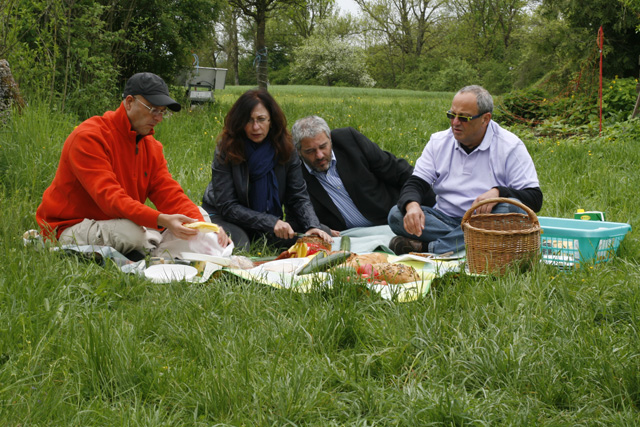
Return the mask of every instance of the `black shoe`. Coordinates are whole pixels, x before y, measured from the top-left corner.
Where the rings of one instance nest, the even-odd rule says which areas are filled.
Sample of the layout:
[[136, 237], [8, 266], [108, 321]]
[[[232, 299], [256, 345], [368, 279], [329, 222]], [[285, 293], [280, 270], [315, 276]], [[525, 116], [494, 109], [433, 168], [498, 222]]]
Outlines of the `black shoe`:
[[390, 240], [389, 244], [389, 248], [397, 255], [406, 254], [410, 252], [423, 252], [423, 244], [421, 241], [401, 236], [396, 236]]

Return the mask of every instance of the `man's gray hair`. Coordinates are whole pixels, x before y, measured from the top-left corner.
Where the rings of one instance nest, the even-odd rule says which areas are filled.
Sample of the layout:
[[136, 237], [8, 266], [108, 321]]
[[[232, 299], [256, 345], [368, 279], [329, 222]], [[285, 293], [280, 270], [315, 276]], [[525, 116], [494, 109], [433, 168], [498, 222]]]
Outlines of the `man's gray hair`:
[[301, 141], [306, 138], [312, 138], [322, 132], [326, 134], [329, 139], [331, 139], [331, 131], [325, 120], [317, 116], [313, 115], [297, 120], [291, 128], [292, 138], [296, 149], [300, 149]]
[[492, 97], [488, 91], [482, 87], [478, 85], [470, 85], [463, 88], [459, 90], [457, 94], [472, 93], [476, 95], [477, 100], [478, 114], [492, 113], [493, 109], [493, 101]]

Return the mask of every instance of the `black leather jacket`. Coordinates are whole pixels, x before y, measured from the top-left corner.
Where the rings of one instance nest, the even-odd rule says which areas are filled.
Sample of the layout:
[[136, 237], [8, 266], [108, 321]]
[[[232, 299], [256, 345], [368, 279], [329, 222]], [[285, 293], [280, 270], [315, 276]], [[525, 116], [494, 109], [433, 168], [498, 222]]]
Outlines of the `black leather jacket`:
[[[279, 218], [270, 214], [258, 212], [249, 207], [249, 173], [247, 163], [233, 164], [224, 162], [225, 154], [216, 149], [212, 166], [212, 179], [204, 192], [202, 207], [211, 215], [221, 215], [224, 220], [236, 224], [245, 229], [250, 229], [264, 233], [273, 232], [274, 227]], [[307, 192], [306, 185], [300, 170], [301, 161], [295, 149], [288, 162], [283, 165], [278, 163], [275, 168], [279, 192], [279, 197], [284, 206], [285, 221], [297, 223], [303, 228], [296, 232], [304, 232], [311, 228], [320, 228], [320, 223], [315, 213]]]

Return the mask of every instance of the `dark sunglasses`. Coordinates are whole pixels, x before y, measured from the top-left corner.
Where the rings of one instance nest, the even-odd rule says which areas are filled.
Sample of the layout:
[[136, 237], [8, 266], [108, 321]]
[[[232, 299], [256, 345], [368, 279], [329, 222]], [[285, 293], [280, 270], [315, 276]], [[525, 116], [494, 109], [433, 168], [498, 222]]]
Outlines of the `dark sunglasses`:
[[448, 119], [452, 120], [456, 118], [457, 118], [462, 122], [468, 122], [475, 119], [480, 117], [487, 113], [481, 113], [473, 116], [469, 116], [459, 115], [454, 113], [450, 111], [447, 111], [446, 114]]

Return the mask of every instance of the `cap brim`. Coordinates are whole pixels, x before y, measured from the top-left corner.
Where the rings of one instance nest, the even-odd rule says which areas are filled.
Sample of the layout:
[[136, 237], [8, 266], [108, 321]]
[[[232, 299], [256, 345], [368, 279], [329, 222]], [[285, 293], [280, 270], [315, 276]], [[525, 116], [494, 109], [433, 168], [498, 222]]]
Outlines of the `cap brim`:
[[143, 95], [145, 99], [149, 101], [152, 104], [156, 106], [165, 106], [171, 110], [177, 112], [181, 110], [181, 105], [170, 97], [166, 95], [160, 94], [153, 95]]

